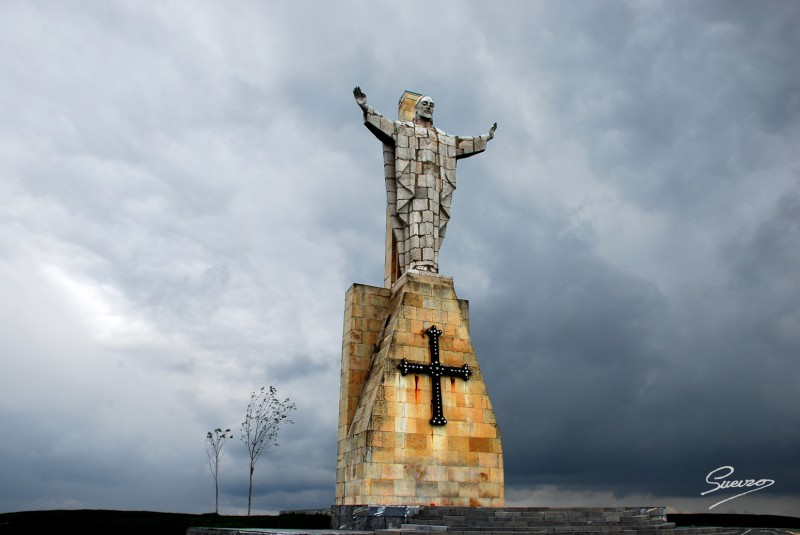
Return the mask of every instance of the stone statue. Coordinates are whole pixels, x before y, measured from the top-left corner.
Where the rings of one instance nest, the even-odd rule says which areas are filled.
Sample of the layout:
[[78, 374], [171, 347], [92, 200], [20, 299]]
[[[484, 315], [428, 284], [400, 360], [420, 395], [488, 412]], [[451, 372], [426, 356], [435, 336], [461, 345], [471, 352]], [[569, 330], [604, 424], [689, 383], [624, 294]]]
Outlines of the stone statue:
[[365, 125], [384, 145], [384, 163], [387, 194], [387, 224], [391, 229], [391, 245], [387, 234], [387, 286], [408, 270], [438, 273], [438, 255], [450, 217], [452, 195], [456, 187], [456, 161], [484, 151], [489, 140], [493, 139], [497, 124], [493, 124], [488, 134], [476, 137], [463, 137], [450, 135], [433, 126], [434, 100], [425, 95], [416, 102], [413, 121], [391, 121], [367, 105], [367, 97], [358, 86], [353, 91], [356, 101], [363, 111]]

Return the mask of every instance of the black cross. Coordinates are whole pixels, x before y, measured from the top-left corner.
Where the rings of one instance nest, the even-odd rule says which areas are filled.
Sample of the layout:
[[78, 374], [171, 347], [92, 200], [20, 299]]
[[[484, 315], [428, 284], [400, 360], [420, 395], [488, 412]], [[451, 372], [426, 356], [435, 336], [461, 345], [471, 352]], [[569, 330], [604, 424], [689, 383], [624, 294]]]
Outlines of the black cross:
[[443, 426], [448, 422], [443, 414], [442, 405], [442, 396], [440, 379], [442, 376], [459, 377], [467, 381], [472, 373], [467, 364], [460, 368], [441, 365], [439, 361], [439, 351], [438, 340], [442, 332], [433, 325], [425, 331], [429, 338], [429, 344], [431, 355], [431, 365], [411, 363], [403, 357], [398, 367], [403, 376], [410, 372], [430, 375], [432, 382], [432, 398], [431, 402], [433, 415], [429, 424], [436, 426]]

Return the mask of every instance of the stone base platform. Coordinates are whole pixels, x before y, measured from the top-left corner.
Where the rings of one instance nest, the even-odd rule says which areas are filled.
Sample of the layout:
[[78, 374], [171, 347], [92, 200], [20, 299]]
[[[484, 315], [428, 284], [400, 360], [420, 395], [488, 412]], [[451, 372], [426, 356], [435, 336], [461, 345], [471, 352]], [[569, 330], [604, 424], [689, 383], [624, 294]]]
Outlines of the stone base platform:
[[504, 505], [504, 478], [501, 436], [475, 352], [470, 339], [468, 302], [457, 297], [452, 278], [443, 275], [406, 272], [390, 289], [354, 284], [346, 294], [344, 319], [335, 503], [340, 506], [367, 504], [375, 505], [500, 507]]
[[332, 525], [333, 529], [367, 531], [389, 535], [442, 535], [443, 531], [456, 535], [476, 535], [530, 533], [541, 534], [564, 533], [621, 533], [634, 535], [671, 535], [736, 534], [739, 530], [708, 527], [698, 528], [676, 528], [674, 523], [667, 522], [666, 507], [627, 507], [583, 508], [529, 507], [517, 508], [398, 506], [332, 506]]

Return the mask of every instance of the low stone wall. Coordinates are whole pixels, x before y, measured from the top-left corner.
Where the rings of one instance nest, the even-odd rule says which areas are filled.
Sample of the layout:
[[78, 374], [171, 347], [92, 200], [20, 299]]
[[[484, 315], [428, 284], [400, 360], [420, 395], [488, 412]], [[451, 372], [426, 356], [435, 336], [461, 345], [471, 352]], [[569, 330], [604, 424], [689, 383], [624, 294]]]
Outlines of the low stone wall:
[[371, 506], [355, 505], [334, 505], [332, 509], [332, 528], [336, 529], [349, 530], [369, 531], [387, 529], [398, 529], [404, 524], [408, 524], [414, 516], [418, 514], [420, 508], [416, 506], [383, 506], [375, 505]]

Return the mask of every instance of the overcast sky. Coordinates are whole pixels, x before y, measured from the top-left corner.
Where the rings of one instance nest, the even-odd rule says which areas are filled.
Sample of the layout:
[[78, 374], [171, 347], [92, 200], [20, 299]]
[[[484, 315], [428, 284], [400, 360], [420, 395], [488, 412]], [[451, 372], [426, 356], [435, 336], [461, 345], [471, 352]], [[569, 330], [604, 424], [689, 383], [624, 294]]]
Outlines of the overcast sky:
[[[205, 460], [204, 439], [209, 429], [239, 426], [251, 391], [270, 384], [297, 403], [295, 422], [257, 466], [253, 511], [326, 507], [334, 502], [339, 375], [344, 293], [353, 282], [382, 286], [385, 195], [380, 144], [364, 126], [351, 89], [359, 84], [375, 108], [392, 117], [403, 89], [431, 95], [436, 101], [435, 124], [453, 135], [479, 135], [500, 124], [485, 154], [459, 162], [458, 187], [439, 265], [470, 305], [472, 338], [504, 438], [507, 505], [665, 505], [682, 512], [705, 512], [731, 490], [700, 497], [708, 472], [725, 465], [736, 468], [732, 478], [773, 478], [774, 486], [725, 503], [711, 511], [797, 514], [800, 509], [800, 120], [800, 3], [791, 1], [665, 2], [252, 2], [8, 1], [0, 10], [0, 510], [104, 508], [194, 512], [213, 511], [213, 482]], [[226, 445], [221, 474], [221, 513], [246, 511], [247, 457], [238, 438]]]

